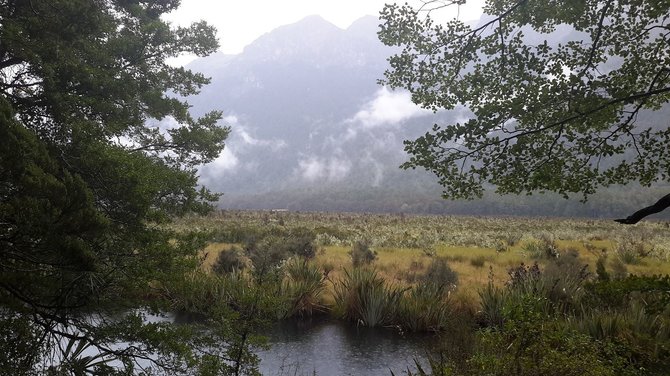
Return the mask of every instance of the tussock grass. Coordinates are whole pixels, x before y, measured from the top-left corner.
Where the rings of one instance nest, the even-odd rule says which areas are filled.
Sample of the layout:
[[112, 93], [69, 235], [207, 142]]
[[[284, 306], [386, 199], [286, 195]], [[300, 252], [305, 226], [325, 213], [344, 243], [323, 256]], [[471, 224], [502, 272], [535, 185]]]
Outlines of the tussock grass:
[[[552, 238], [560, 254], [573, 249], [594, 274], [597, 259], [605, 254], [608, 258], [607, 267], [610, 272], [618, 260], [617, 249], [621, 244], [632, 244], [637, 251], [635, 263], [625, 265], [626, 273], [645, 274], [670, 274], [670, 233], [665, 222], [646, 221], [634, 226], [623, 226], [609, 220], [554, 219], [550, 218], [512, 218], [398, 215], [333, 213], [311, 213], [232, 211], [223, 211], [207, 217], [189, 217], [174, 224], [175, 229], [197, 229], [211, 232], [213, 241], [203, 252], [202, 267], [209, 271], [222, 250], [241, 245], [243, 239], [264, 234], [279, 236], [289, 234], [297, 229], [314, 231], [320, 250], [314, 259], [315, 266], [328, 269], [328, 283], [322, 298], [326, 304], [333, 304], [333, 282], [343, 277], [343, 270], [352, 266], [350, 252], [355, 242], [360, 239], [368, 239], [378, 255], [372, 263], [381, 277], [405, 287], [414, 286], [434, 257], [444, 257], [459, 277], [460, 286], [453, 294], [478, 301], [478, 291], [486, 286], [491, 272], [494, 284], [500, 285], [507, 275], [507, 270], [522, 263], [530, 264], [534, 262], [524, 250], [528, 245], [548, 237]], [[506, 252], [496, 252], [496, 247], [502, 240], [506, 245]], [[542, 268], [548, 261], [539, 257], [538, 262]]]

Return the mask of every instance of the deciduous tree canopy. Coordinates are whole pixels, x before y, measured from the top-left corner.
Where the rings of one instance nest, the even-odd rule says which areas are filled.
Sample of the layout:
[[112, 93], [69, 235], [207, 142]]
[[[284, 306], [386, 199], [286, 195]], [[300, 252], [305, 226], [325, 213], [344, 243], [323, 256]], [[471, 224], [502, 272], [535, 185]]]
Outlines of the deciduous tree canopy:
[[430, 16], [446, 7], [456, 7], [466, 1], [427, 1], [421, 9], [389, 4], [383, 11], [380, 38], [384, 43], [402, 47], [402, 51], [389, 59], [391, 67], [386, 73], [385, 84], [410, 91], [414, 102], [434, 110], [463, 108], [471, 112], [469, 119], [446, 125], [436, 125], [422, 137], [405, 143], [410, 158], [404, 168], [426, 168], [438, 177], [447, 198], [469, 198], [481, 196], [485, 185], [493, 184], [499, 193], [528, 193], [538, 191], [553, 191], [565, 195], [580, 192], [585, 198], [600, 187], [637, 181], [645, 186], [670, 179], [670, 131], [667, 120], [646, 126], [636, 121], [642, 112], [660, 110], [670, 99], [670, 3], [665, 1], [617, 0], [612, 1], [586, 0], [537, 1], [533, 0], [488, 0], [483, 8], [486, 14], [476, 27], [455, 19], [440, 25]]

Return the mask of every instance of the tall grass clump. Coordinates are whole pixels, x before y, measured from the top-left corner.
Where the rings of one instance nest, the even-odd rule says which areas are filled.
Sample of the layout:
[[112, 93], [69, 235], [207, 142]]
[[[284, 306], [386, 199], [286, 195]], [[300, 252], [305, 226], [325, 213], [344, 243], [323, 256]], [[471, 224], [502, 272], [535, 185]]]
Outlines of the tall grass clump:
[[504, 320], [503, 312], [507, 301], [507, 292], [502, 288], [495, 286], [491, 280], [490, 280], [486, 287], [479, 290], [480, 305], [480, 309], [477, 314], [480, 325], [484, 327], [502, 327]]
[[282, 281], [281, 290], [280, 294], [285, 298], [287, 307], [283, 317], [286, 318], [296, 316], [302, 317], [325, 311], [326, 307], [322, 302], [322, 295], [325, 289], [325, 278], [320, 268], [304, 259], [296, 258], [291, 258], [284, 266], [284, 277]]
[[587, 264], [582, 261], [576, 251], [569, 251], [564, 253], [561, 257], [553, 260], [546, 264], [542, 274], [542, 278], [545, 282], [546, 286], [546, 296], [552, 303], [557, 310], [564, 313], [573, 312], [578, 309], [582, 305], [585, 294], [585, 284], [592, 279], [592, 275], [589, 270]]
[[392, 323], [397, 305], [401, 298], [403, 289], [389, 285], [375, 270], [366, 268], [354, 268], [350, 270], [345, 269], [343, 277], [334, 283], [335, 314], [345, 319], [364, 326], [373, 327]]
[[576, 254], [569, 253], [562, 257], [549, 262], [543, 271], [538, 264], [528, 265], [522, 264], [508, 270], [508, 280], [503, 287], [496, 287], [493, 282], [493, 278], [490, 274], [488, 286], [479, 291], [481, 306], [479, 321], [483, 326], [501, 327], [504, 323], [504, 312], [521, 299], [532, 298], [543, 313], [548, 315], [556, 313], [572, 314], [580, 308], [585, 298], [585, 285], [591, 276], [587, 264], [582, 264]]
[[450, 304], [450, 293], [455, 290], [458, 283], [458, 275], [449, 266], [445, 258], [435, 258], [428, 267], [425, 274], [418, 279], [415, 285], [404, 293], [397, 308], [396, 317], [397, 324], [411, 331], [426, 331], [439, 332], [446, 328], [452, 311]]
[[421, 331], [440, 332], [444, 330], [449, 324], [449, 320], [452, 315], [452, 310], [450, 296], [447, 292], [441, 289], [435, 284], [420, 283], [405, 292], [399, 301], [395, 314], [395, 322], [406, 330], [417, 332]]
[[646, 256], [647, 253], [642, 243], [629, 241], [626, 241], [619, 244], [615, 250], [616, 254], [621, 261], [625, 264], [630, 265], [635, 265], [641, 263], [641, 258]]
[[371, 247], [371, 241], [367, 239], [363, 239], [355, 242], [349, 254], [351, 258], [354, 269], [364, 265], [368, 265], [372, 263], [376, 258], [377, 254]]
[[542, 234], [539, 239], [530, 241], [522, 247], [523, 252], [527, 254], [530, 258], [535, 259], [554, 259], [560, 257], [560, 252], [558, 246], [551, 235], [547, 234]]

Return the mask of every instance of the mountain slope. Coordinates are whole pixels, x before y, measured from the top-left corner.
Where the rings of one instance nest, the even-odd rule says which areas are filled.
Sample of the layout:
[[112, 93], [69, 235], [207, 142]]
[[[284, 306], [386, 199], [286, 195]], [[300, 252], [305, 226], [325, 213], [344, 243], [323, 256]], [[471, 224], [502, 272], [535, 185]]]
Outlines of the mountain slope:
[[[387, 65], [386, 58], [395, 51], [379, 43], [376, 34], [379, 21], [374, 17], [363, 17], [344, 31], [315, 15], [293, 24], [281, 27], [260, 37], [239, 55], [217, 54], [194, 61], [187, 67], [211, 77], [213, 82], [196, 97], [188, 98], [194, 115], [200, 115], [212, 109], [221, 109], [233, 131], [222, 157], [201, 169], [201, 181], [215, 190], [226, 193], [221, 203], [223, 207], [267, 209], [272, 208], [290, 208], [294, 210], [359, 210], [443, 213], [578, 215], [592, 216], [613, 215], [611, 207], [602, 207], [614, 197], [625, 197], [628, 188], [605, 192], [588, 205], [579, 204], [577, 199], [567, 202], [555, 196], [511, 197], [486, 196], [485, 200], [468, 203], [445, 201], [440, 198], [441, 189], [430, 174], [420, 171], [405, 171], [397, 168], [407, 157], [403, 151], [403, 140], [416, 138], [436, 123], [463, 121], [469, 116], [465, 110], [435, 113], [416, 107], [407, 93], [390, 91], [377, 85]], [[636, 200], [623, 200], [619, 214], [653, 199], [658, 191], [642, 190], [635, 194]], [[571, 37], [566, 30], [559, 28], [551, 36], [555, 42]], [[650, 125], [659, 122], [659, 112], [648, 116]], [[544, 37], [529, 33], [529, 38]]]

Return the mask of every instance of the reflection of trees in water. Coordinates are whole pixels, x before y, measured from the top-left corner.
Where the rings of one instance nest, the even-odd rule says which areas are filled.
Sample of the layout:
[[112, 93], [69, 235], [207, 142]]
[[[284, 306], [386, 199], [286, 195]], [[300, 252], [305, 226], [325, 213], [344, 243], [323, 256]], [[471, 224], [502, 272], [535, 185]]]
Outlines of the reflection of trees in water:
[[272, 374], [281, 368], [283, 372], [298, 370], [297, 374], [310, 373], [314, 370], [320, 375], [350, 375], [383, 373], [388, 374], [388, 370], [401, 371], [412, 365], [412, 358], [424, 359], [425, 350], [430, 344], [430, 335], [400, 335], [396, 330], [389, 328], [367, 328], [321, 318], [314, 318], [305, 320], [289, 320], [278, 323], [269, 334], [272, 349], [260, 352], [262, 372]]

